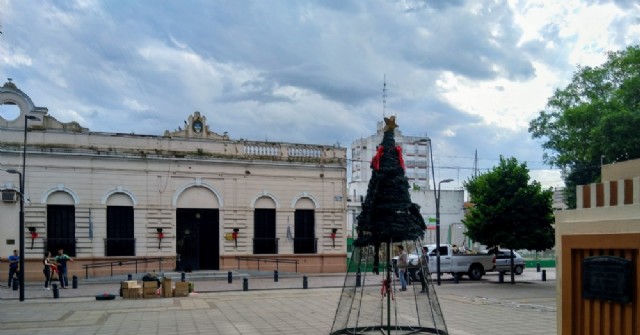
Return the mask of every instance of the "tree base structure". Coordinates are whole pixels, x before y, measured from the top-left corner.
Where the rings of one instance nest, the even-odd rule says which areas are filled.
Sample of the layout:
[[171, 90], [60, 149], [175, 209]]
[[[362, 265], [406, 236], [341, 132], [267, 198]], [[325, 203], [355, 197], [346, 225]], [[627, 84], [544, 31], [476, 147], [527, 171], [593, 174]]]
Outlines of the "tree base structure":
[[391, 252], [396, 244], [402, 244], [409, 254], [414, 253], [421, 248], [421, 240], [383, 243], [377, 248], [373, 246], [355, 247], [350, 264], [359, 271], [347, 273], [331, 331], [331, 335], [346, 334], [439, 334], [444, 335], [448, 334], [437, 296], [429, 272], [427, 262], [420, 262], [414, 258], [410, 265], [417, 275], [409, 280], [405, 290], [401, 290], [401, 285]]

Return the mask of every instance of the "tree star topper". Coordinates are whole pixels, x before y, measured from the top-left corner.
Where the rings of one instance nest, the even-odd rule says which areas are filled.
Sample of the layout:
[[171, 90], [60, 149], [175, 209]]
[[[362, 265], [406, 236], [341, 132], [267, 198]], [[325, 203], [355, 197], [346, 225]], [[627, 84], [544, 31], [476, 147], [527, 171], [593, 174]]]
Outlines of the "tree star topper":
[[395, 116], [390, 116], [389, 118], [385, 117], [384, 118], [385, 126], [383, 131], [385, 132], [389, 131], [393, 131], [394, 129], [398, 127], [398, 126], [395, 121]]

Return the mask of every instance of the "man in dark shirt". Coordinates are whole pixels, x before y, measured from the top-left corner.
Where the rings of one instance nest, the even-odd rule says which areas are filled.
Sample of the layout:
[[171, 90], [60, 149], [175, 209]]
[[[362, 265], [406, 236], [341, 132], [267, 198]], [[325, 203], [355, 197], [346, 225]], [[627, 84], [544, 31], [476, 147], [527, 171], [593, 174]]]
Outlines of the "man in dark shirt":
[[64, 253], [63, 249], [59, 249], [58, 254], [55, 259], [57, 264], [59, 280], [62, 289], [68, 288], [67, 267], [67, 261], [75, 262], [72, 258]]
[[10, 287], [12, 284], [12, 280], [14, 276], [18, 273], [19, 269], [18, 269], [20, 257], [17, 250], [14, 250], [12, 255], [8, 257], [9, 265], [9, 269], [8, 286]]

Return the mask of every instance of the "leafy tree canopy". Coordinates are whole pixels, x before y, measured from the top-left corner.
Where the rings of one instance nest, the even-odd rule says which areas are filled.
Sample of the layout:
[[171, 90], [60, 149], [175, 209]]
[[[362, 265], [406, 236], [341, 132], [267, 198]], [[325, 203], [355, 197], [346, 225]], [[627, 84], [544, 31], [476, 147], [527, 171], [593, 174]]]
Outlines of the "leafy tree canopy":
[[470, 179], [464, 183], [469, 193], [474, 206], [470, 208], [463, 221], [466, 227], [468, 236], [472, 239], [490, 247], [499, 246], [509, 249], [523, 249], [541, 251], [554, 247], [554, 219], [552, 205], [552, 190], [542, 190], [540, 183], [536, 181], [529, 183], [529, 171], [525, 164], [519, 164], [515, 158], [506, 159], [501, 156], [499, 166], [495, 167], [489, 172]]
[[530, 122], [529, 131], [533, 138], [543, 139], [544, 157], [546, 163], [562, 169], [568, 197], [567, 202], [570, 208], [575, 208], [575, 196], [573, 191], [577, 185], [587, 184], [598, 181], [601, 163], [612, 163], [631, 159], [640, 158], [640, 136], [636, 135], [640, 127], [640, 46], [636, 45], [621, 51], [609, 52], [607, 61], [599, 67], [578, 67], [569, 85], [562, 89], [557, 89], [548, 100], [545, 110], [541, 111], [538, 117]]

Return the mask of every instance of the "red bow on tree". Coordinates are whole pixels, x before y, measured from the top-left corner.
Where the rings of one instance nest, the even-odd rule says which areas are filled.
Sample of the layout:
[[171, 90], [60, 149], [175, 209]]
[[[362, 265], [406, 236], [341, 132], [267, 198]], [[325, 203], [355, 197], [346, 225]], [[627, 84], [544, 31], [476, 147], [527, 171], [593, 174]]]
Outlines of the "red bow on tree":
[[384, 153], [384, 148], [381, 144], [380, 146], [378, 146], [376, 155], [373, 157], [371, 165], [377, 171], [379, 170], [380, 164], [380, 160]]

